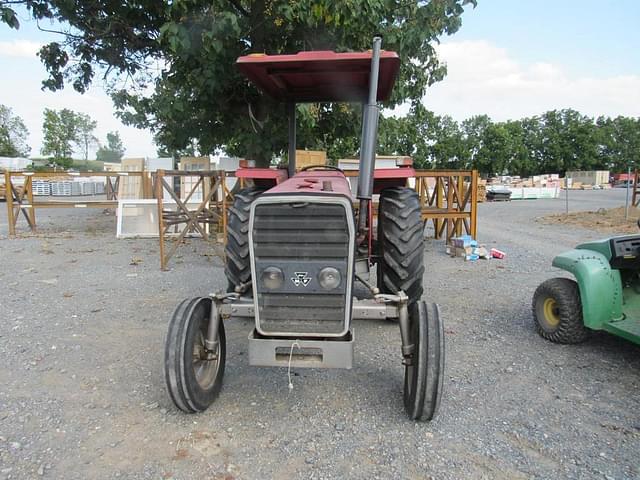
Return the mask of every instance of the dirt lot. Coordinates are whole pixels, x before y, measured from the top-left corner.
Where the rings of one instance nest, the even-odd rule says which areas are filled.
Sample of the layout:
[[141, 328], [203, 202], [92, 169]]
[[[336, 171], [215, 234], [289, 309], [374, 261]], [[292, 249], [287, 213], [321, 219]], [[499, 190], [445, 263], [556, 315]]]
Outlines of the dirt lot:
[[[170, 272], [160, 273], [155, 240], [115, 240], [115, 219], [98, 211], [44, 211], [38, 214], [42, 235], [7, 240], [6, 212], [0, 203], [0, 319], [0, 478], [127, 478], [142, 479], [349, 478], [522, 479], [526, 478], [621, 479], [640, 478], [640, 348], [603, 333], [578, 346], [560, 346], [544, 341], [534, 333], [529, 303], [536, 285], [557, 273], [549, 266], [553, 256], [581, 241], [603, 234], [564, 223], [548, 225], [534, 219], [564, 210], [564, 200], [541, 200], [480, 205], [480, 241], [507, 251], [507, 259], [470, 263], [445, 256], [442, 242], [427, 243], [426, 299], [440, 303], [446, 323], [447, 361], [446, 388], [439, 417], [429, 425], [409, 422], [403, 413], [399, 331], [396, 325], [377, 321], [356, 321], [356, 367], [350, 371], [297, 370], [292, 391], [287, 388], [286, 370], [248, 367], [247, 354], [248, 321], [227, 324], [227, 367], [223, 392], [210, 411], [192, 417], [178, 412], [169, 401], [162, 375], [163, 338], [170, 312], [182, 297], [206, 294], [225, 285], [220, 259], [208, 256], [198, 241], [182, 249]], [[617, 207], [624, 202], [624, 191], [576, 191], [571, 206], [573, 211]]]
[[625, 214], [625, 207], [616, 207], [614, 208], [600, 208], [594, 211], [579, 212], [554, 214], [541, 217], [539, 221], [552, 224], [568, 224], [576, 226], [595, 230], [606, 233], [619, 234], [627, 234], [639, 232], [637, 223], [640, 218], [640, 209], [631, 206]]

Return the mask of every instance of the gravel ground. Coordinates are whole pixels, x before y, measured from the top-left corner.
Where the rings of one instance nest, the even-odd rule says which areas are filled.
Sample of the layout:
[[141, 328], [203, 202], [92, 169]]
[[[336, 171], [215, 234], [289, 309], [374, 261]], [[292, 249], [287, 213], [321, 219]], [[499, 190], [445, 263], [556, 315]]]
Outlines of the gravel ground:
[[[252, 323], [238, 320], [227, 325], [227, 365], [224, 388], [217, 402], [203, 415], [187, 415], [176, 411], [167, 395], [162, 374], [163, 337], [172, 308], [184, 297], [202, 295], [225, 286], [221, 261], [196, 241], [181, 249], [169, 272], [159, 272], [157, 240], [115, 240], [115, 218], [98, 210], [50, 210], [37, 212], [41, 235], [7, 239], [6, 211], [0, 203], [0, 280], [3, 291], [0, 308], [0, 478], [131, 478], [135, 479], [354, 478], [516, 479], [521, 478], [640, 478], [640, 356], [638, 347], [603, 333], [578, 346], [559, 346], [541, 339], [533, 329], [530, 302], [537, 284], [559, 273], [550, 267], [552, 257], [580, 241], [603, 236], [594, 231], [535, 222], [536, 217], [564, 210], [564, 200], [543, 200], [479, 205], [480, 242], [506, 250], [507, 259], [469, 263], [445, 256], [442, 241], [427, 242], [426, 300], [439, 302], [446, 323], [447, 361], [444, 398], [438, 418], [429, 424], [407, 421], [403, 410], [399, 331], [395, 324], [376, 321], [356, 321], [356, 364], [354, 370], [295, 370], [293, 391], [287, 388], [286, 370], [249, 367], [246, 338]], [[616, 207], [624, 203], [624, 190], [573, 192], [572, 210]]]

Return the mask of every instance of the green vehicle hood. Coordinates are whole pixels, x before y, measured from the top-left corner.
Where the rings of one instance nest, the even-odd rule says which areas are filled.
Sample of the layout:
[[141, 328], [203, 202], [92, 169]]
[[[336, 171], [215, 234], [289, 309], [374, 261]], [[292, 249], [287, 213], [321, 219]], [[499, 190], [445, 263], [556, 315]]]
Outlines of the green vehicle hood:
[[576, 249], [581, 250], [590, 250], [602, 254], [608, 261], [612, 259], [611, 242], [611, 238], [604, 239], [590, 242], [583, 243], [577, 246]]

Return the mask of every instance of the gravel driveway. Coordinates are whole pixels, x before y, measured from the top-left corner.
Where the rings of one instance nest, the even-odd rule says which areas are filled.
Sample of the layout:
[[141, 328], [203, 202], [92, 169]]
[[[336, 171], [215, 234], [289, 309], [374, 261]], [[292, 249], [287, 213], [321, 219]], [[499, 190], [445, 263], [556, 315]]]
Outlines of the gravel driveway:
[[[423, 425], [407, 420], [403, 411], [399, 332], [396, 325], [378, 321], [355, 321], [356, 355], [354, 370], [295, 370], [293, 391], [288, 389], [286, 370], [249, 367], [247, 355], [248, 320], [227, 324], [227, 366], [223, 391], [217, 402], [203, 415], [186, 415], [175, 410], [166, 392], [162, 375], [163, 338], [172, 308], [184, 297], [204, 295], [225, 285], [221, 261], [196, 241], [180, 249], [170, 272], [160, 272], [156, 240], [115, 240], [115, 218], [96, 210], [51, 210], [38, 212], [41, 235], [7, 240], [6, 210], [0, 203], [0, 427], [0, 479], [48, 478], [207, 479], [362, 478], [509, 479], [530, 478], [617, 479], [640, 478], [640, 348], [604, 333], [578, 346], [560, 346], [545, 341], [533, 331], [530, 302], [538, 283], [560, 273], [549, 266], [553, 256], [580, 241], [600, 237], [597, 232], [535, 222], [536, 217], [564, 210], [564, 199], [480, 204], [479, 241], [506, 251], [507, 259], [469, 263], [445, 256], [443, 241], [427, 242], [426, 300], [439, 302], [446, 323], [447, 365], [443, 402], [437, 420]], [[624, 190], [572, 192], [571, 210], [616, 207], [624, 203]]]

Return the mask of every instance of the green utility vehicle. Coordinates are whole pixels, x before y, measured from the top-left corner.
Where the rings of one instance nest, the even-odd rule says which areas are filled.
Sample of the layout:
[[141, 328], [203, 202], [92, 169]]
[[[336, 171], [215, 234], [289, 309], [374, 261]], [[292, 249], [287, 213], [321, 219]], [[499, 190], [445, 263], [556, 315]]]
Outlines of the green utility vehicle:
[[532, 306], [538, 333], [543, 337], [556, 343], [577, 343], [585, 340], [591, 330], [603, 330], [640, 345], [640, 235], [627, 235], [581, 244], [574, 249], [556, 256], [552, 265], [573, 274], [575, 280], [567, 278], [553, 278], [542, 283], [537, 289], [533, 298]]

